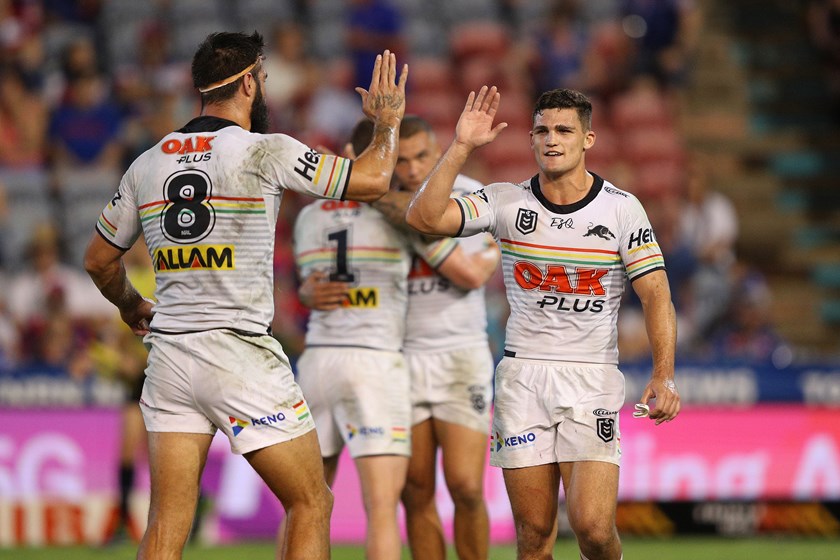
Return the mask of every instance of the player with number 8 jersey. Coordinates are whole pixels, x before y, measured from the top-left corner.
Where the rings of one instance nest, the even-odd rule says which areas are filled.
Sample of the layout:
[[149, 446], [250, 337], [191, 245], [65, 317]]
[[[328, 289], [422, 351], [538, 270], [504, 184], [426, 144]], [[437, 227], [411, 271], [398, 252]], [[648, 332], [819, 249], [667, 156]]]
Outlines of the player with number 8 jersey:
[[[119, 308], [123, 321], [151, 347], [140, 405], [149, 436], [152, 499], [147, 530], [137, 558], [180, 558], [193, 519], [201, 474], [213, 435], [221, 429], [235, 453], [242, 453], [282, 503], [289, 519], [284, 557], [290, 559], [329, 558], [329, 516], [333, 500], [324, 480], [312, 416], [279, 342], [272, 336], [274, 231], [283, 192], [288, 189], [318, 198], [373, 201], [385, 194], [396, 161], [397, 133], [404, 111], [407, 66], [396, 80], [396, 57], [387, 50], [376, 58], [369, 91], [358, 87], [363, 111], [375, 124], [371, 149], [354, 160], [319, 153], [285, 134], [268, 134], [268, 112], [263, 93], [267, 74], [263, 66], [263, 39], [259, 34], [211, 33], [197, 50], [192, 63], [193, 82], [201, 95], [202, 114], [139, 156], [124, 174], [116, 194], [103, 210], [85, 256], [85, 267], [101, 292]], [[126, 278], [121, 256], [144, 234], [156, 274], [155, 305], [143, 299]]]

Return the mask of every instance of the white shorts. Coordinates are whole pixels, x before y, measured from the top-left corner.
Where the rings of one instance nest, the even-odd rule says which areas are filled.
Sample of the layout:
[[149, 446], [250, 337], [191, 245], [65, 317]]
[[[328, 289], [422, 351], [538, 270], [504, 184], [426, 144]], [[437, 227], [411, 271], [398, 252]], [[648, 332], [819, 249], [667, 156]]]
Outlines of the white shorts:
[[504, 357], [497, 368], [495, 382], [495, 406], [491, 439], [491, 465], [506, 468], [517, 468], [558, 462], [600, 461], [619, 464], [620, 450], [619, 412], [624, 403], [625, 386], [623, 374], [614, 366]]
[[338, 455], [345, 443], [352, 458], [377, 455], [410, 455], [410, 423], [409, 376], [403, 356], [398, 352], [383, 351], [353, 347], [310, 347], [305, 350], [297, 362], [298, 380], [313, 413], [323, 458]]
[[488, 347], [484, 345], [442, 352], [405, 352], [411, 378], [412, 426], [432, 418], [464, 426], [485, 434], [489, 434], [490, 418], [490, 408], [493, 390], [493, 357]]
[[242, 454], [296, 438], [314, 429], [314, 422], [279, 342], [269, 335], [244, 336], [225, 329], [185, 334], [147, 334], [144, 340], [150, 347], [146, 377], [140, 402], [146, 427], [149, 432], [173, 432], [214, 434], [219, 428], [228, 436], [233, 453]]

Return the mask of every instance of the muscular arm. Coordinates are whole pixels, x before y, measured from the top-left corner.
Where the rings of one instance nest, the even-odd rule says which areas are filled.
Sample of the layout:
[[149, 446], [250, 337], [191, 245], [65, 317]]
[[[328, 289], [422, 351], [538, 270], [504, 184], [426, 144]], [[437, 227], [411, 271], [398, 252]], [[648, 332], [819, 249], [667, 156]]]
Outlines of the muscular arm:
[[495, 86], [489, 89], [484, 85], [478, 93], [471, 92], [456, 126], [455, 139], [442, 157], [437, 163], [430, 176], [412, 200], [405, 220], [410, 226], [423, 233], [452, 236], [457, 234], [462, 225], [462, 217], [458, 204], [450, 198], [455, 179], [473, 150], [494, 140], [508, 123], [499, 123], [493, 128], [493, 120], [499, 105], [500, 97]]
[[651, 378], [643, 393], [641, 402], [646, 403], [652, 398], [656, 398], [656, 408], [650, 412], [650, 418], [655, 420], [657, 424], [674, 419], [680, 411], [680, 398], [674, 382], [674, 366], [677, 328], [675, 312], [665, 271], [659, 270], [645, 275], [633, 281], [633, 287], [642, 302], [647, 334], [650, 342], [653, 364]]
[[391, 190], [379, 199], [371, 204], [376, 210], [380, 212], [391, 225], [403, 231], [414, 231], [406, 224], [406, 213], [410, 202], [412, 198], [412, 193], [401, 191]]
[[369, 91], [362, 88], [355, 89], [361, 95], [363, 112], [374, 122], [373, 138], [368, 146], [355, 160], [345, 195], [347, 199], [367, 202], [376, 200], [388, 192], [390, 181], [397, 159], [399, 127], [405, 110], [405, 84], [407, 79], [408, 67], [404, 65], [398, 82], [395, 84], [396, 70], [396, 57], [387, 50], [381, 55], [377, 56]]
[[148, 334], [149, 330], [148, 324], [153, 315], [152, 303], [141, 296], [128, 279], [122, 259], [125, 252], [107, 243], [98, 233], [94, 233], [88, 245], [84, 259], [84, 267], [102, 294], [118, 308], [122, 319], [132, 330], [133, 334], [141, 335]]
[[456, 235], [462, 226], [462, 217], [458, 204], [450, 198], [455, 180], [472, 151], [472, 149], [455, 141], [436, 164], [432, 172], [423, 185], [414, 196], [410, 203], [405, 219], [411, 227], [422, 233], [429, 234], [452, 236]]
[[482, 250], [472, 254], [468, 254], [459, 246], [449, 255], [437, 269], [438, 273], [463, 290], [471, 290], [476, 289], [484, 285], [496, 269], [500, 260], [500, 253], [497, 246], [493, 244]]

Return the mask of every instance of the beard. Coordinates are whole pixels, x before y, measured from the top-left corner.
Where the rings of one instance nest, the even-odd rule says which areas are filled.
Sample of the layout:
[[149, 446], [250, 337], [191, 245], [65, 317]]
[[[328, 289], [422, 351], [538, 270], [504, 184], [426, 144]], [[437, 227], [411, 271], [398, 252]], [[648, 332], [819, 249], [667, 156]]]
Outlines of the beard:
[[257, 91], [251, 108], [250, 115], [251, 124], [250, 131], [254, 133], [264, 134], [268, 132], [270, 124], [269, 113], [268, 108], [262, 90], [260, 82], [257, 80]]

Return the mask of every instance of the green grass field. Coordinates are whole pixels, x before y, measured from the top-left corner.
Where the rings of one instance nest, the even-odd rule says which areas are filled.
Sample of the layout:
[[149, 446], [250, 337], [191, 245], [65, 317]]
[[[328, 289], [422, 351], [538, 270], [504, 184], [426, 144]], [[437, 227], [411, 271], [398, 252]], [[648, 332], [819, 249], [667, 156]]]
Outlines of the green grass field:
[[[628, 560], [642, 559], [648, 560], [840, 560], [840, 540], [822, 539], [777, 539], [771, 538], [751, 539], [709, 538], [636, 539], [624, 539], [624, 558]], [[14, 560], [130, 560], [134, 558], [135, 546], [124, 546], [95, 549], [78, 547], [33, 549], [16, 548], [12, 549], [0, 549], [0, 558]], [[184, 560], [273, 560], [273, 546], [268, 543], [255, 543], [228, 547], [213, 547], [189, 546], [184, 556]], [[357, 560], [365, 558], [360, 547], [335, 546], [332, 555], [333, 560]], [[565, 540], [558, 543], [554, 553], [557, 560], [578, 560], [577, 550], [571, 541]], [[515, 560], [514, 547], [493, 547], [490, 556], [490, 560]], [[408, 560], [411, 556], [405, 551], [402, 558]], [[449, 558], [456, 559], [454, 553], [450, 552]]]

